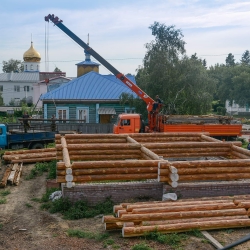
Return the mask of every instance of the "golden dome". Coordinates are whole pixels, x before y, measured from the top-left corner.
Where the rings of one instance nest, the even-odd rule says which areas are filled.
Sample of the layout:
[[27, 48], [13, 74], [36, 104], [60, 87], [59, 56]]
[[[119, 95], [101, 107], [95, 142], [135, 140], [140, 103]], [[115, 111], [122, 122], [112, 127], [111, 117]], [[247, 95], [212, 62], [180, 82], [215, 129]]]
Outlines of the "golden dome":
[[24, 61], [29, 62], [39, 62], [41, 59], [40, 53], [35, 50], [33, 46], [33, 42], [31, 42], [31, 46], [30, 47], [23, 55], [23, 57]]

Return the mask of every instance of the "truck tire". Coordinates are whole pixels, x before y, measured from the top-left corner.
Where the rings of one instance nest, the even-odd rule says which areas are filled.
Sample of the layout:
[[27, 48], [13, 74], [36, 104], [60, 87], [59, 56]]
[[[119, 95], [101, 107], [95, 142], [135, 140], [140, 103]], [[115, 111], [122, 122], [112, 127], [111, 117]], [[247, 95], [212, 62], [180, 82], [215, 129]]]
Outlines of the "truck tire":
[[44, 144], [40, 143], [36, 143], [32, 145], [31, 148], [32, 149], [40, 149], [44, 148]]

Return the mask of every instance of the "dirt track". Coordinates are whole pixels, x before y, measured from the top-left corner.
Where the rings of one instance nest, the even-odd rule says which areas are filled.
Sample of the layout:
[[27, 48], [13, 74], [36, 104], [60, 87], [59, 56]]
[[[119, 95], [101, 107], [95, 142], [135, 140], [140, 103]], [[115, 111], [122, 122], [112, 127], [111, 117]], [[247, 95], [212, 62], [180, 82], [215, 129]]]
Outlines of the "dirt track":
[[[82, 249], [86, 250], [99, 249], [116, 249], [127, 250], [132, 248], [136, 244], [145, 242], [144, 238], [121, 238], [121, 231], [110, 233], [109, 239], [112, 244], [108, 245], [103, 241], [99, 241], [95, 239], [72, 238], [67, 235], [67, 229], [79, 229], [86, 232], [105, 234], [103, 223], [101, 225], [101, 218], [85, 219], [72, 221], [68, 220], [63, 220], [60, 214], [51, 214], [40, 209], [40, 203], [30, 200], [33, 198], [41, 198], [45, 192], [46, 174], [31, 180], [25, 180], [25, 178], [33, 167], [33, 165], [24, 165], [24, 169], [19, 186], [7, 186], [4, 190], [10, 190], [10, 194], [6, 196], [7, 203], [0, 205], [0, 250], [6, 250], [10, 249], [19, 250], [51, 250], [57, 249], [64, 250], [77, 250]], [[186, 240], [185, 239], [177, 249], [154, 241], [146, 241], [146, 244], [155, 250], [167, 249], [192, 250], [196, 249], [201, 250], [211, 250], [215, 248], [202, 238], [198, 238], [191, 236]], [[223, 230], [210, 232], [216, 239], [224, 245], [228, 244], [237, 239], [250, 233], [250, 229], [237, 229], [235, 230]], [[250, 241], [235, 248], [243, 250], [250, 249]], [[1, 179], [5, 167], [3, 165], [0, 175]]]

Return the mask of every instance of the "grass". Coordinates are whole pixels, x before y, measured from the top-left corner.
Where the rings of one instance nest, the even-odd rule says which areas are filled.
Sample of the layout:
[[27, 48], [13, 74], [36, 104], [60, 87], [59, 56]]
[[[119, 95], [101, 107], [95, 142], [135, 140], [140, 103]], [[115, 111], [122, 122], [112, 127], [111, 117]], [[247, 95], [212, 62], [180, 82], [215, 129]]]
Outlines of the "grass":
[[92, 218], [98, 215], [103, 214], [108, 214], [113, 213], [113, 205], [114, 205], [113, 201], [109, 198], [108, 198], [103, 202], [99, 203], [94, 206], [89, 206], [87, 202], [85, 201], [78, 201], [74, 203], [70, 202], [68, 199], [62, 198], [53, 201], [53, 202], [49, 200], [49, 196], [54, 192], [58, 190], [57, 188], [50, 188], [52, 189], [48, 189], [41, 199], [42, 204], [40, 208], [44, 210], [48, 210], [51, 213], [61, 213], [65, 219], [73, 220], [77, 219], [86, 218]]
[[157, 227], [156, 230], [147, 234], [145, 234], [145, 239], [149, 240], [153, 240], [158, 242], [162, 244], [166, 244], [173, 247], [176, 247], [180, 245], [182, 240], [186, 240], [188, 237], [187, 235], [182, 233], [180, 234], [177, 233], [163, 234], [159, 232], [157, 232]]
[[106, 240], [106, 239], [110, 237], [111, 236], [107, 233], [102, 234], [90, 232], [86, 232], [78, 229], [68, 229], [67, 232], [68, 236], [71, 237], [83, 238], [90, 239], [94, 239], [98, 241]]
[[1, 191], [0, 194], [2, 196], [6, 196], [10, 194], [11, 193], [10, 190], [3, 190], [5, 191]]
[[3, 225], [4, 224], [0, 223], [0, 230], [3, 230]]
[[28, 208], [34, 207], [30, 204], [28, 203], [27, 203], [24, 205]]
[[56, 177], [56, 160], [48, 162], [46, 162], [41, 163], [41, 162], [35, 164], [34, 168], [31, 170], [29, 174], [26, 178], [26, 180], [30, 180], [42, 175], [45, 172], [49, 173], [48, 174], [47, 178], [50, 179], [55, 179]]
[[1, 199], [0, 200], [0, 204], [6, 204], [6, 202], [7, 202], [5, 198]]
[[130, 249], [133, 250], [153, 250], [153, 249], [149, 247], [146, 243], [140, 243], [135, 245]]

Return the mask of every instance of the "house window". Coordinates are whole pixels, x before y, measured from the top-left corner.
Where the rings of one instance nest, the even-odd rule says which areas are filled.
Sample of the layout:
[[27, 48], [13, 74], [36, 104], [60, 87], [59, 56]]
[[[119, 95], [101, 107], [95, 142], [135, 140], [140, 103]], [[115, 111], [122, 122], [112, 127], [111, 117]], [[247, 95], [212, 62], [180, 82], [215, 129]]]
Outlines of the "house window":
[[20, 92], [20, 86], [16, 85], [14, 87], [14, 91], [16, 92]]
[[39, 66], [37, 64], [37, 71], [39, 71]]
[[65, 108], [58, 108], [56, 109], [57, 115], [57, 119], [62, 120], [63, 123], [66, 123], [66, 121], [64, 120], [69, 119], [69, 110], [66, 106]]
[[79, 123], [89, 123], [89, 109], [87, 108], [77, 108], [77, 118], [79, 121]]
[[27, 63], [25, 66], [25, 70], [27, 71]]
[[125, 119], [127, 120], [121, 120], [121, 125], [124, 126], [130, 126], [130, 119]]
[[0, 92], [3, 92], [3, 85], [0, 85]]
[[33, 70], [33, 64], [30, 65], [30, 70]]
[[30, 90], [30, 86], [24, 86], [24, 90], [25, 92], [29, 92]]

